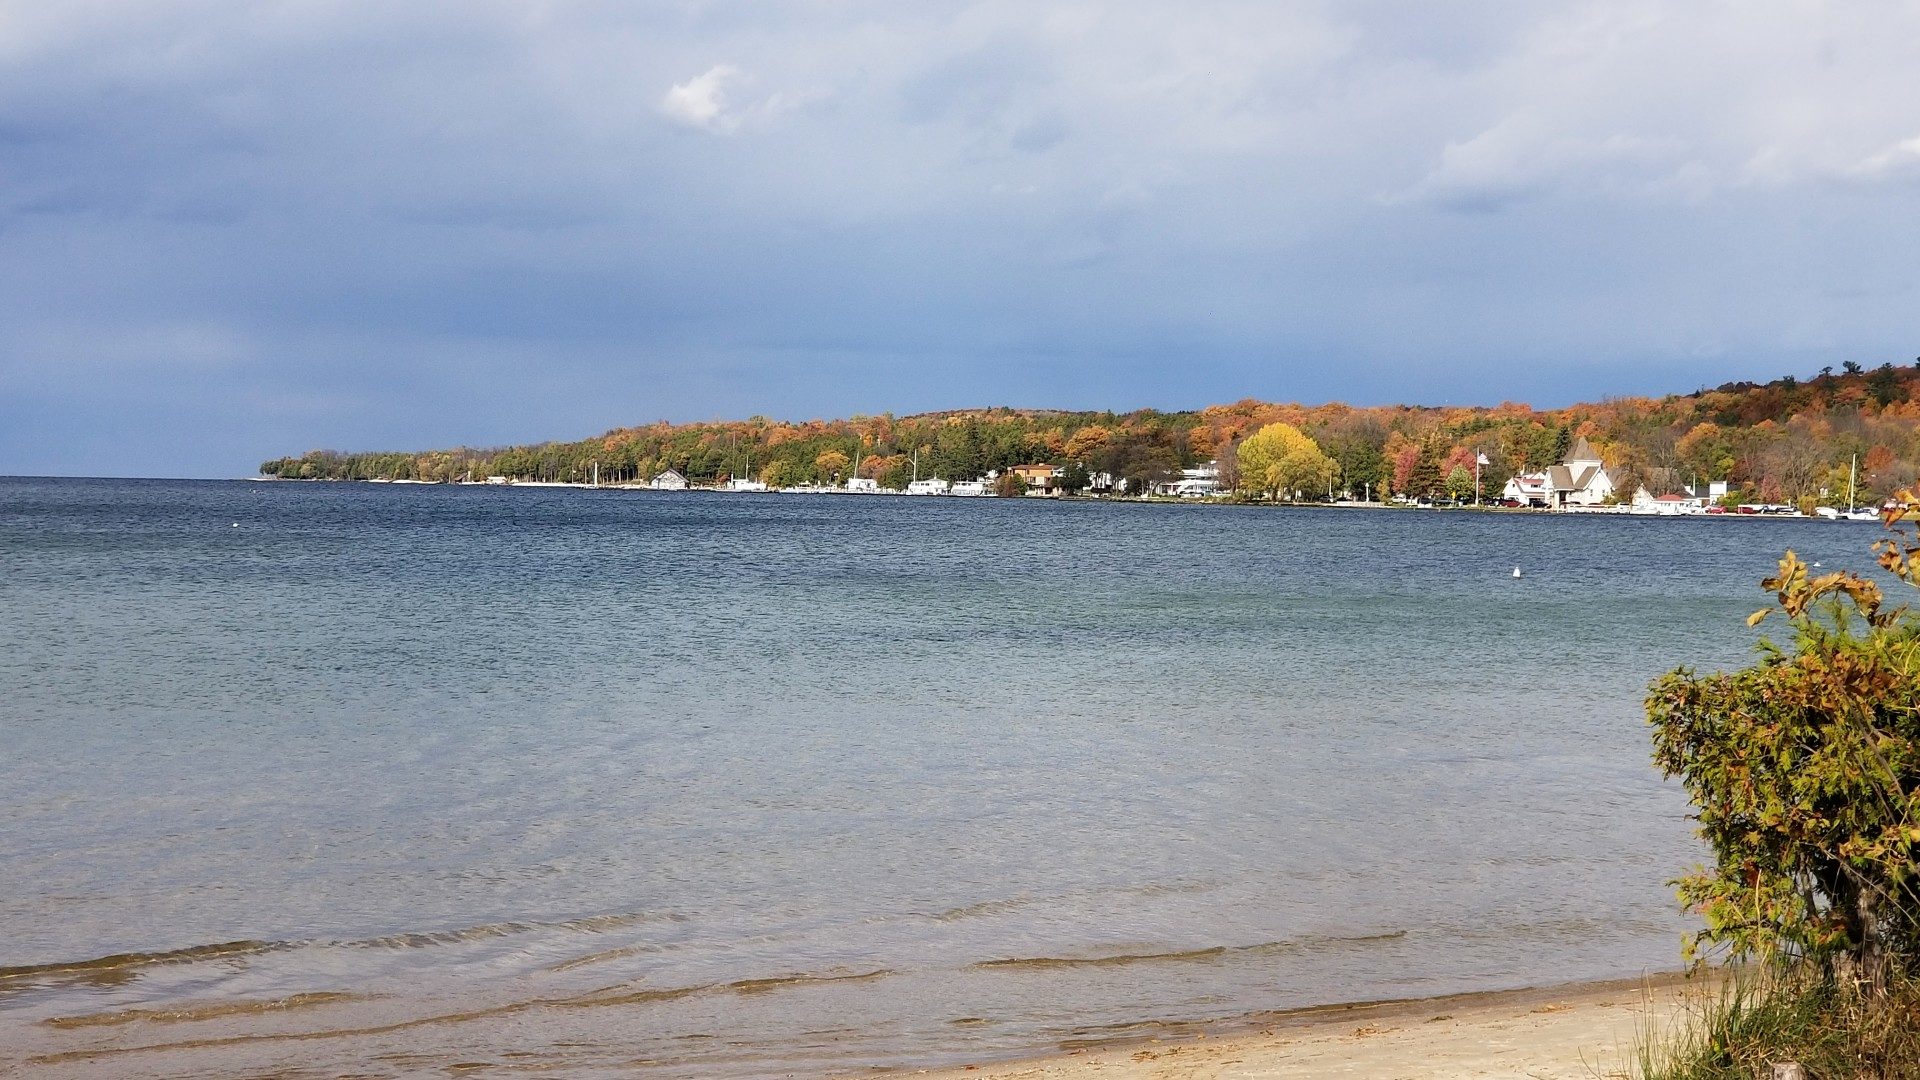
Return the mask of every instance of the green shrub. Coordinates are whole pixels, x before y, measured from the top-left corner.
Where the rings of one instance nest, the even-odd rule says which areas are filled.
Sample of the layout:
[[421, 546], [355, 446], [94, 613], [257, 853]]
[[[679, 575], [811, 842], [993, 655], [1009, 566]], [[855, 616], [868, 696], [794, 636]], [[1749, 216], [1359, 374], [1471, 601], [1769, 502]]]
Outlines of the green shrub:
[[[1878, 583], [1847, 571], [1811, 577], [1806, 563], [1790, 550], [1766, 584], [1794, 630], [1790, 648], [1763, 642], [1760, 662], [1744, 670], [1703, 676], [1681, 669], [1654, 682], [1647, 702], [1658, 766], [1680, 780], [1695, 803], [1700, 834], [1710, 843], [1716, 861], [1678, 880], [1680, 898], [1706, 920], [1687, 950], [1695, 961], [1718, 949], [1732, 958], [1800, 959], [1831, 975], [1837, 962], [1876, 989], [1893, 969], [1911, 970], [1920, 946], [1920, 903], [1916, 902], [1916, 859], [1920, 845], [1920, 634], [1905, 607], [1887, 607]], [[1919, 548], [1904, 536], [1876, 544], [1882, 566], [1911, 585], [1920, 577]]]

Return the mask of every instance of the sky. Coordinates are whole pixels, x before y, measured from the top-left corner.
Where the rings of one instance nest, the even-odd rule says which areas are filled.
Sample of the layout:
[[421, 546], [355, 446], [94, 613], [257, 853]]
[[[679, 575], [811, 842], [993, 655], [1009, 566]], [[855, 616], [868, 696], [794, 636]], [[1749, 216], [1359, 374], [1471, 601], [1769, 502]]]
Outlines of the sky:
[[412, 449], [580, 438], [622, 425], [763, 415], [793, 419], [998, 405], [1098, 409], [1187, 408], [1240, 399], [1550, 406], [1812, 372], [1845, 361], [1911, 363], [1920, 352], [1920, 3], [1879, 0], [1168, 2], [673, 2], [434, 0], [0, 0], [0, 474], [240, 476], [270, 457], [316, 449]]

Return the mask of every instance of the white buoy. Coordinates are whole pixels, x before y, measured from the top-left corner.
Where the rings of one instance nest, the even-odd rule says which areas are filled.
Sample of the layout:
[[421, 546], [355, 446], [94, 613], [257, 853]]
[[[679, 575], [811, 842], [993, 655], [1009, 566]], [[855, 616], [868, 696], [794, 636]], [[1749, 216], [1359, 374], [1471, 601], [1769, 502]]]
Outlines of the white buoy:
[[1523, 576], [1520, 568], [1516, 566], [1512, 572], [1512, 578], [1518, 579]]
[[230, 527], [236, 528], [240, 527], [240, 523], [234, 522]]

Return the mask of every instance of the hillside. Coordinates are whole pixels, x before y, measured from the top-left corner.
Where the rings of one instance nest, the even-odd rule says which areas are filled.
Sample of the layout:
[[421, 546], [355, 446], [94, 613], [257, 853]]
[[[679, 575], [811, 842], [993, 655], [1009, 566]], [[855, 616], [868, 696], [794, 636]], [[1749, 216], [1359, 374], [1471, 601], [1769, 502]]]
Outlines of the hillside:
[[319, 451], [263, 462], [263, 475], [294, 479], [410, 479], [440, 481], [495, 475], [534, 480], [584, 480], [597, 463], [603, 483], [643, 480], [671, 467], [698, 483], [747, 475], [776, 486], [842, 481], [856, 458], [860, 474], [899, 488], [915, 473], [955, 479], [1026, 463], [1074, 464], [1134, 481], [1134, 489], [1197, 463], [1220, 458], [1230, 471], [1236, 443], [1263, 425], [1279, 421], [1299, 427], [1339, 464], [1343, 487], [1418, 495], [1441, 490], [1454, 470], [1486, 454], [1483, 478], [1496, 491], [1510, 475], [1557, 462], [1575, 437], [1587, 438], [1611, 466], [1651, 488], [1682, 481], [1728, 480], [1735, 490], [1768, 502], [1794, 502], [1844, 488], [1849, 465], [1858, 455], [1863, 502], [1920, 480], [1920, 367], [1848, 365], [1843, 370], [1652, 398], [1620, 398], [1544, 411], [1511, 401], [1490, 407], [1300, 405], [1248, 400], [1191, 411], [1082, 412], [999, 408], [787, 422], [758, 417], [740, 421], [643, 425], [575, 441], [500, 448], [358, 453]]

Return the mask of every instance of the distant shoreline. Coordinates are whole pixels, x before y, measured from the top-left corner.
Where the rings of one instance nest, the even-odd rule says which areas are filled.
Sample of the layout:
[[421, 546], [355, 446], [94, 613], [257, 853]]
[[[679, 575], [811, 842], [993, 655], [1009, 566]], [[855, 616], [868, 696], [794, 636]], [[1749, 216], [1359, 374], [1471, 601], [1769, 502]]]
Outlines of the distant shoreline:
[[1744, 512], [1650, 513], [1622, 505], [1555, 509], [1540, 507], [1513, 507], [1489, 504], [1427, 505], [1356, 500], [1280, 502], [1250, 501], [1218, 497], [1037, 495], [1015, 496], [914, 493], [890, 489], [865, 491], [836, 488], [777, 489], [762, 491], [738, 491], [708, 486], [661, 490], [644, 484], [592, 484], [576, 482], [532, 481], [502, 483], [253, 476], [236, 479], [241, 482], [313, 484], [365, 484], [387, 486], [602, 491], [637, 492], [665, 495], [706, 494], [736, 496], [817, 496], [954, 500], [1005, 499], [1015, 502], [1243, 507], [1265, 509], [1431, 511], [1470, 512], [1563, 517], [1625, 517], [1651, 519], [1706, 519], [1827, 521], [1835, 519], [1795, 512]]

